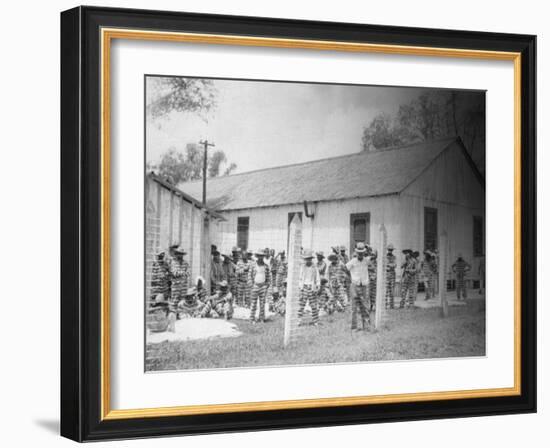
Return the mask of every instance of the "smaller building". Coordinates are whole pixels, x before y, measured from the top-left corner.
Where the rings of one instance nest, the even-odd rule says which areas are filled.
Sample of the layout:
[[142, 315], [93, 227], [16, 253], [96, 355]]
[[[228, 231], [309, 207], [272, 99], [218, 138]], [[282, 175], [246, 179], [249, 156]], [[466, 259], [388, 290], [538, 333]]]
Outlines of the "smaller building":
[[168, 254], [170, 246], [174, 244], [181, 245], [187, 251], [186, 260], [190, 263], [192, 281], [199, 275], [209, 279], [211, 233], [217, 234], [217, 225], [223, 218], [217, 213], [204, 207], [202, 203], [179, 189], [161, 177], [152, 172], [146, 175], [145, 184], [145, 243], [146, 297], [150, 297], [151, 274], [156, 252], [164, 250]]

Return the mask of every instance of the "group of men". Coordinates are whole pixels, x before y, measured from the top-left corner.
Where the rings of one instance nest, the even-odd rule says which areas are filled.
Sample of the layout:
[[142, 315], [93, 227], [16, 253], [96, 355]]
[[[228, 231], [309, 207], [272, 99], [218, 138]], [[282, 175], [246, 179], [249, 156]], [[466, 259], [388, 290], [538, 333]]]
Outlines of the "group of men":
[[190, 286], [190, 266], [184, 259], [185, 251], [180, 245], [174, 245], [169, 248], [169, 257], [163, 250], [156, 254], [152, 269], [151, 288], [151, 301], [148, 311], [147, 325], [150, 330], [156, 332], [168, 331], [175, 332], [175, 321], [184, 317], [222, 317], [228, 320], [232, 318], [234, 309], [233, 304], [234, 300], [227, 281], [220, 281], [212, 294], [208, 294], [203, 277], [198, 277], [195, 286]]
[[[285, 313], [285, 306], [288, 266], [285, 251], [276, 252], [268, 248], [251, 251], [233, 247], [230, 254], [222, 254], [213, 245], [210, 275], [211, 291], [206, 291], [204, 280], [199, 277], [195, 285], [190, 287], [190, 266], [184, 259], [185, 251], [178, 244], [171, 247], [168, 258], [164, 251], [157, 254], [152, 273], [152, 303], [150, 314], [166, 317], [168, 330], [173, 327], [175, 320], [181, 317], [221, 317], [232, 319], [234, 303], [250, 309], [250, 320], [254, 323], [264, 323], [266, 303], [271, 311], [281, 314]], [[302, 262], [298, 279], [299, 293], [298, 315], [301, 324], [306, 305], [311, 309], [311, 325], [318, 325], [320, 309], [329, 314], [343, 311], [351, 304], [351, 329], [359, 330], [358, 316], [361, 320], [361, 330], [370, 328], [370, 315], [376, 306], [377, 268], [378, 252], [365, 243], [358, 242], [350, 259], [344, 246], [335, 246], [326, 258], [323, 252], [314, 252], [309, 249], [302, 249]], [[424, 250], [422, 260], [418, 251], [403, 249], [405, 258], [401, 266], [401, 290], [399, 308], [413, 307], [417, 298], [419, 282], [423, 279], [426, 301], [434, 297], [439, 265], [437, 251]], [[397, 261], [393, 244], [389, 244], [385, 256], [385, 308], [391, 309], [395, 308], [395, 292]], [[457, 298], [466, 298], [465, 278], [470, 266], [460, 254], [451, 268], [456, 276]]]

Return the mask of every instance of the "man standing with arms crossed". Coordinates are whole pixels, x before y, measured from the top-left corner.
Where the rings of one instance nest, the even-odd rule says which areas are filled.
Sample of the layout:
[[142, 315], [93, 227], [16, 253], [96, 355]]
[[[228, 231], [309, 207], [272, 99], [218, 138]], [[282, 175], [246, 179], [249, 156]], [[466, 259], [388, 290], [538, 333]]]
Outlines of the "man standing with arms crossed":
[[369, 282], [369, 274], [368, 270], [369, 262], [365, 256], [366, 250], [365, 244], [361, 242], [357, 244], [355, 251], [356, 257], [353, 258], [345, 265], [350, 274], [351, 279], [350, 288], [350, 297], [352, 309], [352, 313], [351, 330], [358, 330], [357, 321], [357, 311], [361, 313], [362, 330], [367, 330], [366, 323], [369, 319], [369, 314], [365, 302], [367, 298], [367, 293]]
[[259, 316], [257, 322], [265, 323], [265, 305], [268, 286], [271, 284], [271, 270], [269, 265], [264, 262], [265, 251], [261, 249], [254, 253], [256, 260], [252, 264], [249, 271], [249, 283], [251, 286], [251, 306], [250, 319], [254, 324], [256, 321], [256, 310], [259, 301]]

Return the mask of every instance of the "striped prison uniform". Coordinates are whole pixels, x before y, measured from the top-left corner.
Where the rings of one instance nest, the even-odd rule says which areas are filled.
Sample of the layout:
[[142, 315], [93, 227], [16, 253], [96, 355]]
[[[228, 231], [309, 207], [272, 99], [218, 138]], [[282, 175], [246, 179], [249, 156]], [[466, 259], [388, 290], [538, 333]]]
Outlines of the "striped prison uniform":
[[170, 295], [170, 275], [169, 268], [168, 264], [165, 259], [156, 258], [158, 259], [153, 263], [152, 271], [151, 286], [151, 299], [153, 299], [159, 294], [163, 294], [166, 299], [169, 299]]
[[368, 267], [369, 261], [365, 258], [359, 261], [359, 258], [353, 258], [345, 265], [350, 274], [350, 297], [352, 309], [351, 328], [352, 330], [357, 329], [357, 313], [360, 312], [361, 316], [362, 329], [365, 330], [370, 322], [370, 317], [368, 309], [365, 303], [367, 299], [369, 278], [368, 271]]
[[414, 291], [415, 285], [416, 267], [416, 263], [412, 257], [404, 262], [402, 266], [403, 272], [401, 282], [401, 297], [400, 308], [404, 308], [405, 304], [408, 296], [408, 301], [407, 305], [410, 307], [414, 306], [414, 298], [415, 300]]
[[312, 264], [310, 265], [303, 264], [300, 269], [299, 282], [300, 296], [299, 301], [298, 318], [302, 319], [306, 303], [308, 303], [311, 309], [312, 321], [313, 324], [317, 324], [319, 319], [318, 294], [318, 290], [320, 283], [319, 271], [316, 266]]
[[467, 293], [465, 285], [465, 278], [467, 273], [471, 268], [467, 262], [461, 258], [460, 258], [452, 265], [452, 269], [455, 274], [456, 278], [456, 291], [457, 299], [460, 300], [462, 296], [465, 300], [467, 297]]
[[288, 270], [288, 264], [286, 260], [280, 260], [278, 263], [278, 267], [274, 281], [276, 294], [274, 292], [274, 298], [273, 311], [274, 311], [281, 315], [285, 315], [286, 306], [285, 302], [286, 298], [286, 282]]
[[271, 273], [270, 266], [264, 263], [260, 265], [254, 260], [249, 270], [249, 283], [251, 290], [251, 305], [250, 320], [255, 322], [256, 316], [256, 310], [259, 301], [259, 315], [258, 319], [261, 323], [265, 321], [265, 307], [267, 290], [271, 282]]
[[338, 259], [335, 263], [330, 263], [327, 268], [327, 274], [329, 282], [329, 286], [331, 294], [343, 305], [341, 306], [346, 306], [348, 302], [347, 292], [345, 286], [345, 280], [347, 276], [345, 271], [345, 267]]
[[[233, 297], [230, 291], [223, 293], [219, 290], [217, 293], [207, 299], [206, 303], [204, 307], [201, 312], [201, 317], [222, 317], [229, 321], [233, 315]], [[214, 313], [215, 315], [211, 314]]]
[[200, 317], [205, 305], [204, 301], [199, 300], [198, 294], [190, 296], [186, 296], [178, 305], [178, 314], [180, 317], [191, 318], [196, 317]]
[[177, 305], [185, 296], [188, 290], [189, 278], [189, 265], [184, 259], [171, 258], [169, 265], [169, 269], [171, 285], [171, 303]]
[[369, 301], [368, 305], [370, 306], [370, 311], [374, 311], [376, 303], [377, 281], [377, 259], [372, 257], [369, 263], [368, 269], [369, 275], [369, 286], [368, 291]]
[[331, 291], [328, 283], [326, 284], [321, 283], [319, 295], [319, 308], [323, 310], [328, 314], [332, 314], [336, 311], [340, 312], [344, 311], [344, 307], [341, 301], [334, 296]]
[[422, 271], [424, 279], [425, 289], [425, 300], [429, 300], [434, 297], [434, 280], [437, 275], [437, 266], [434, 260], [423, 260], [421, 266]]
[[413, 290], [414, 294], [414, 301], [415, 303], [417, 298], [418, 292], [418, 287], [422, 270], [421, 263], [416, 257], [415, 260], [416, 268], [415, 272], [414, 281], [414, 286]]
[[386, 282], [385, 307], [393, 309], [394, 307], [394, 296], [396, 276], [396, 256], [390, 253], [386, 254]]

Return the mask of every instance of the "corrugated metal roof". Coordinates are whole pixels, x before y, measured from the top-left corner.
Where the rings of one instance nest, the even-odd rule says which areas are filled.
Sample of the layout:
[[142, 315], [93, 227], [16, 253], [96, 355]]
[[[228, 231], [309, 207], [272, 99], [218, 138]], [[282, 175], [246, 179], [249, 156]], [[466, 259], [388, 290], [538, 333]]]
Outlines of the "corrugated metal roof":
[[[420, 175], [423, 170], [444, 150], [457, 141], [455, 137], [371, 152], [364, 152], [292, 165], [271, 168], [208, 179], [207, 187], [208, 207], [218, 210], [231, 210], [301, 203], [305, 200], [310, 201], [322, 201], [386, 195], [400, 192]], [[194, 197], [202, 197], [202, 181], [180, 183], [179, 189]]]

